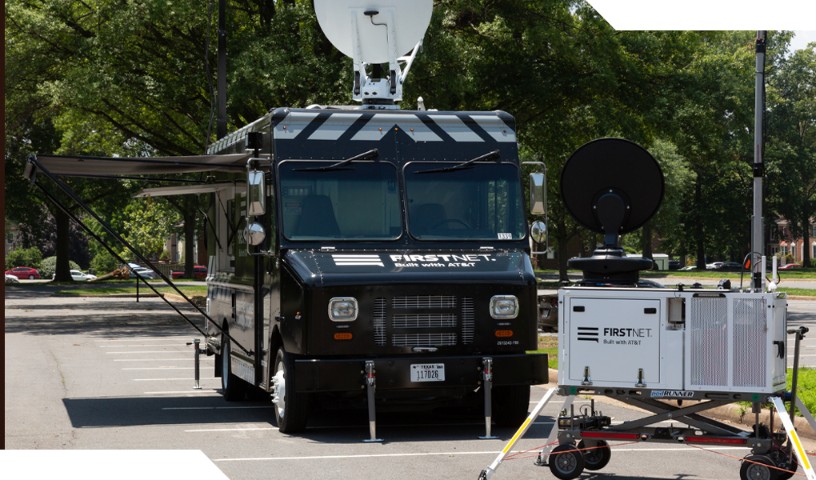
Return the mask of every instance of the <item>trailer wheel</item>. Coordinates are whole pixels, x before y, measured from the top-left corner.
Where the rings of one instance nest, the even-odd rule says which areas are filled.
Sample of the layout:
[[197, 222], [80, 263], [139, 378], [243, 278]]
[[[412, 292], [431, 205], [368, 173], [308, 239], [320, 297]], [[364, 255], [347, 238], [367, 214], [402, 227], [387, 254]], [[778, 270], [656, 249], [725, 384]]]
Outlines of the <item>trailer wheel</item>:
[[599, 470], [607, 465], [611, 458], [611, 450], [607, 442], [603, 440], [599, 440], [595, 442], [586, 442], [582, 440], [578, 443], [577, 447], [581, 452], [583, 456], [585, 469], [595, 471]]
[[512, 385], [508, 386], [494, 387], [492, 394], [492, 415], [498, 427], [509, 427], [516, 428], [527, 418], [530, 401], [530, 385]]
[[571, 444], [565, 444], [557, 447], [550, 453], [548, 461], [549, 467], [553, 475], [562, 480], [569, 480], [579, 477], [584, 468], [584, 456]]
[[768, 456], [762, 455], [748, 455], [743, 460], [740, 470], [740, 476], [741, 480], [776, 480], [778, 471], [774, 468], [775, 466], [773, 462]]
[[283, 347], [279, 347], [275, 358], [272, 381], [273, 386], [272, 401], [275, 405], [275, 416], [280, 433], [295, 433], [303, 431], [306, 426], [309, 407], [309, 395], [295, 392], [294, 363], [290, 354], [284, 351]]
[[770, 453], [770, 457], [777, 467], [784, 470], [776, 470], [776, 476], [777, 480], [788, 480], [794, 475], [798, 468], [798, 460], [796, 455], [792, 454], [788, 449], [780, 448], [775, 448]]
[[222, 334], [221, 356], [220, 354], [221, 368], [221, 380], [222, 394], [225, 400], [232, 401], [243, 399], [245, 391], [242, 380], [241, 380], [231, 372], [231, 343], [228, 336]]

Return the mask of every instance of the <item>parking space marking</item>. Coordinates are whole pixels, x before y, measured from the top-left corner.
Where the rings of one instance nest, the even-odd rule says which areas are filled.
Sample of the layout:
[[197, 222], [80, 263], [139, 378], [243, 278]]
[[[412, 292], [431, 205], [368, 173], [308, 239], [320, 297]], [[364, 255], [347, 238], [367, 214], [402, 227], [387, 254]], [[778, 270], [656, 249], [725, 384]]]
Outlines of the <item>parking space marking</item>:
[[190, 358], [150, 358], [148, 359], [114, 359], [113, 362], [150, 362], [171, 361], [190, 361]]
[[275, 406], [270, 404], [271, 405], [262, 405], [240, 406], [220, 406], [198, 407], [163, 407], [162, 410], [173, 410], [177, 411], [192, 410], [231, 410], [254, 409], [268, 409], [275, 408]]
[[[194, 389], [192, 388], [188, 390], [162, 391], [151, 391], [143, 392], [144, 395], [167, 395], [190, 394], [194, 394], [198, 395], [205, 394], [217, 394], [217, 389], [212, 388], [204, 389]], [[220, 394], [217, 395], [220, 396]]]
[[[285, 457], [255, 457], [233, 458], [211, 459], [215, 463], [240, 462], [281, 461], [297, 461], [359, 459], [393, 458], [444, 456], [497, 455], [498, 449], [489, 451], [458, 451], [377, 454], [330, 455], [319, 456]], [[708, 449], [696, 448], [690, 448], [686, 446], [659, 448], [617, 448], [613, 447], [615, 453], [621, 452], [628, 453], [685, 451], [690, 452], [707, 453], [711, 451], [739, 450], [750, 451], [744, 447], [721, 447]], [[518, 450], [511, 453], [520, 453]]]
[[[189, 377], [185, 377], [181, 378], [175, 377], [177, 378], [143, 378], [131, 379], [132, 381], [139, 382], [167, 381], [189, 381], [190, 379]], [[214, 380], [218, 380], [214, 377], [208, 378], [200, 379], [201, 381]]]
[[247, 428], [222, 428], [204, 429], [184, 430], [185, 433], [206, 433], [229, 432], [240, 432], [263, 431], [276, 431], [279, 429], [276, 427], [251, 427]]
[[126, 367], [121, 369], [127, 371], [151, 370], [194, 370], [194, 367], [179, 367], [163, 366], [158, 367]]
[[105, 352], [105, 354], [110, 355], [126, 355], [147, 354], [171, 353], [178, 354], [185, 353], [185, 350], [175, 350], [177, 351], [169, 350], [163, 350], [161, 351], [125, 351], [109, 352]]

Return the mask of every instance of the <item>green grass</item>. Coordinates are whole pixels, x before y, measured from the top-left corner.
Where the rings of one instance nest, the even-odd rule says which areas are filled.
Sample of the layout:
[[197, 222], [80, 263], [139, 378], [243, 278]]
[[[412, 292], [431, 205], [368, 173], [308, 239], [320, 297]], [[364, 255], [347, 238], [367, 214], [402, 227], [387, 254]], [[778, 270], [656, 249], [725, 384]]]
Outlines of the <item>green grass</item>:
[[777, 289], [777, 291], [786, 293], [789, 296], [801, 296], [816, 297], [816, 290], [812, 289], [796, 288], [791, 288], [781, 287]]
[[[129, 285], [124, 284], [118, 285], [109, 285], [90, 287], [68, 288], [56, 291], [61, 295], [84, 296], [132, 295], [137, 293], [136, 286], [129, 282]], [[207, 292], [207, 285], [202, 285], [186, 286], [178, 286], [179, 290], [189, 297], [194, 296], [206, 296]], [[159, 293], [176, 293], [175, 290], [165, 285], [153, 285]], [[153, 290], [146, 286], [140, 285], [138, 294], [143, 295], [153, 294]]]
[[[797, 396], [811, 413], [816, 413], [816, 369], [808, 368], [800, 368], [798, 372], [797, 385]], [[792, 382], [792, 369], [789, 369], [787, 375], [787, 385], [790, 390]]]

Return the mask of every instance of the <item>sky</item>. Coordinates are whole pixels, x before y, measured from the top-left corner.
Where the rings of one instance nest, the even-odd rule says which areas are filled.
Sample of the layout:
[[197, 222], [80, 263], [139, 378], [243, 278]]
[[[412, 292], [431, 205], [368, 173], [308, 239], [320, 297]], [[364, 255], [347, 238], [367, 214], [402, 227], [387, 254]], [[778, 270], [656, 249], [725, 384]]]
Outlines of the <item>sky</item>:
[[816, 30], [808, 31], [795, 31], [795, 35], [791, 42], [791, 46], [790, 50], [793, 51], [806, 47], [808, 43], [812, 42], [816, 42]]

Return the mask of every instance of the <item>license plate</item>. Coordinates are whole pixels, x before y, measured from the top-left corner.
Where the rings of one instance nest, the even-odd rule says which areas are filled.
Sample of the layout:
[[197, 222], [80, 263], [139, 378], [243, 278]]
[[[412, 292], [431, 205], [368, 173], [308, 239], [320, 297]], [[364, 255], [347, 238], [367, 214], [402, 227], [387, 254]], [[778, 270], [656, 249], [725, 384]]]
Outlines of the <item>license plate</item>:
[[411, 374], [411, 382], [441, 382], [445, 380], [445, 364], [410, 364]]

